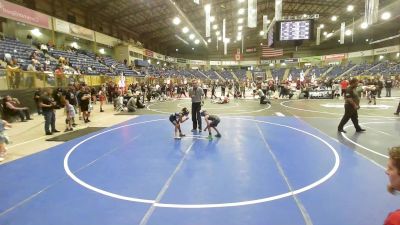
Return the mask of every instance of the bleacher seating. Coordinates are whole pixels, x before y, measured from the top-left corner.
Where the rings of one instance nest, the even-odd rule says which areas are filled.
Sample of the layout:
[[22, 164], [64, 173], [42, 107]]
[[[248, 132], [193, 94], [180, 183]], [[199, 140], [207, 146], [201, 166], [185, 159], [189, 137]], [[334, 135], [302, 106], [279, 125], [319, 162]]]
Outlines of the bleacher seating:
[[310, 70], [308, 74], [312, 76], [313, 75], [318, 78], [319, 77], [323, 74], [330, 68], [329, 66], [323, 67], [319, 67], [313, 66], [311, 70]]
[[204, 71], [203, 73], [207, 75], [209, 79], [213, 79], [213, 80], [217, 79], [221, 79], [219, 77], [215, 72], [215, 71], [210, 70], [208, 71]]
[[276, 78], [277, 77], [279, 78], [277, 79], [281, 81], [282, 80], [286, 69], [284, 68], [281, 68], [277, 69], [271, 69], [271, 73], [273, 77], [274, 81]]
[[229, 80], [233, 80], [234, 78], [230, 71], [224, 70], [222, 70], [220, 74], [224, 79]]
[[[81, 54], [76, 52], [68, 51], [64, 51], [53, 49], [48, 52], [54, 57], [58, 59], [61, 56], [67, 59], [67, 57], [72, 67], [76, 69], [80, 69], [83, 73], [90, 75], [94, 75], [105, 74], [109, 72], [109, 68], [108, 68], [104, 65], [96, 61], [90, 57], [84, 54]], [[92, 71], [88, 70], [89, 65], [92, 69]]]
[[234, 72], [236, 76], [239, 80], [243, 80], [247, 78], [246, 74], [246, 70], [237, 70]]
[[341, 75], [355, 65], [356, 64], [352, 64], [350, 63], [346, 65], [335, 65], [331, 71], [327, 74], [327, 77], [334, 78], [335, 78]]
[[[9, 54], [12, 58], [16, 58], [18, 62], [23, 70], [26, 70], [27, 67], [31, 62], [30, 56], [33, 51], [38, 50], [32, 46], [22, 43], [19, 41], [15, 39], [9, 38], [4, 38], [6, 39], [0, 41], [0, 59], [4, 59], [6, 54]], [[41, 52], [37, 55], [39, 56], [38, 60], [42, 65], [44, 64], [46, 59], [44, 55]], [[53, 60], [50, 60], [50, 69], [54, 71], [55, 68], [57, 64], [57, 62]]]

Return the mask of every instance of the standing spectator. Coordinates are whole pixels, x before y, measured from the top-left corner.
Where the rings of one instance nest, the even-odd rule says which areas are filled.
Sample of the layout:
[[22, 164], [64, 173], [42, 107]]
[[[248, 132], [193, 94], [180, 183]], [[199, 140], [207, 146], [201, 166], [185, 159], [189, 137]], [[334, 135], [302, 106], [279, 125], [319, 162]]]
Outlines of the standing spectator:
[[65, 132], [71, 131], [73, 130], [72, 125], [74, 121], [75, 114], [75, 110], [73, 106], [73, 104], [72, 106], [66, 98], [65, 103], [65, 110], [66, 116], [67, 116], [65, 121], [66, 123], [66, 128]]
[[91, 100], [90, 89], [87, 87], [82, 87], [82, 91], [79, 93], [78, 97], [80, 100], [80, 107], [85, 124], [86, 123], [90, 122], [89, 117], [90, 115], [89, 110], [90, 98]]
[[202, 121], [200, 113], [201, 108], [203, 100], [204, 93], [202, 89], [198, 87], [198, 82], [199, 81], [195, 80], [192, 83], [192, 88], [189, 89], [189, 97], [191, 98], [192, 104], [192, 117], [193, 127], [192, 132], [195, 132], [198, 127], [200, 133], [201, 131], [202, 133]]
[[9, 79], [9, 87], [12, 88], [18, 89], [20, 84], [21, 78], [21, 70], [16, 59], [14, 58], [8, 63], [7, 67], [7, 71]]
[[34, 93], [34, 99], [37, 110], [38, 115], [41, 115], [42, 113], [42, 112], [39, 102], [41, 95], [41, 90], [39, 87]]
[[104, 103], [106, 99], [106, 90], [105, 86], [104, 86], [100, 87], [100, 88], [98, 93], [100, 105], [100, 112], [104, 112], [103, 107]]
[[63, 76], [64, 72], [62, 66], [58, 66], [55, 71], [56, 83], [57, 87], [62, 87], [63, 85]]
[[383, 81], [381, 79], [377, 79], [376, 83], [378, 84], [376, 85], [377, 91], [377, 97], [380, 98], [381, 98], [381, 93], [384, 86]]
[[400, 110], [400, 102], [399, 102], [396, 112], [393, 114], [399, 116]]
[[360, 100], [358, 94], [356, 93], [356, 89], [358, 85], [358, 81], [355, 77], [354, 79], [350, 80], [349, 86], [350, 85], [346, 90], [345, 99], [345, 113], [338, 126], [338, 132], [346, 133], [343, 128], [346, 123], [347, 123], [349, 119], [351, 119], [356, 129], [356, 132], [362, 132], [367, 130], [361, 128], [358, 122], [358, 114], [357, 110], [361, 107], [359, 106]]
[[[55, 122], [56, 120], [55, 115], [55, 111], [56, 103], [52, 97], [51, 96], [52, 89], [49, 89], [45, 91], [44, 90], [43, 94], [40, 99], [40, 107], [42, 108], [42, 112], [45, 120], [45, 124], [44, 126], [46, 135], [52, 135], [53, 133], [60, 132], [55, 127]], [[50, 129], [51, 126], [51, 131]]]
[[390, 77], [387, 77], [385, 81], [386, 97], [391, 97], [391, 91], [393, 82], [392, 81]]
[[[389, 184], [387, 185], [387, 189], [389, 193], [394, 194], [398, 191], [400, 191], [400, 146], [396, 147], [392, 147], [389, 151], [389, 159], [387, 165], [386, 173], [389, 179]], [[400, 225], [400, 210], [396, 210], [396, 211], [390, 213], [387, 217], [384, 222], [384, 225]]]
[[0, 120], [0, 162], [4, 161], [5, 159], [6, 153], [7, 153], [5, 145], [9, 143], [8, 137], [4, 134], [5, 128], [6, 127], [12, 128], [11, 127], [11, 126], [8, 122], [4, 120]]
[[340, 82], [341, 90], [341, 96], [342, 96], [344, 97], [346, 93], [346, 90], [349, 84], [347, 80], [345, 79]]

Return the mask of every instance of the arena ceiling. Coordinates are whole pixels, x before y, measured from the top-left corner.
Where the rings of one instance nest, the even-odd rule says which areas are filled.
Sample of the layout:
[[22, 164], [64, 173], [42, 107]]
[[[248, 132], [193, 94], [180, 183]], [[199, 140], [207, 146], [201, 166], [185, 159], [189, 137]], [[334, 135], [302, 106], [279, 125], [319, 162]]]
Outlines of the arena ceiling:
[[[241, 3], [237, 0], [200, 0], [200, 5], [191, 0], [81, 0], [56, 1], [65, 2], [66, 6], [78, 8], [88, 14], [87, 19], [91, 21], [89, 28], [102, 32], [101, 26], [95, 26], [103, 21], [114, 24], [121, 32], [125, 32], [134, 39], [144, 44], [146, 48], [165, 53], [177, 53], [175, 49], [179, 49], [178, 53], [191, 53], [195, 47], [196, 54], [205, 54], [209, 55], [220, 54], [222, 49], [221, 41], [218, 52], [216, 48], [216, 31], [221, 31], [223, 17], [227, 22], [227, 36], [231, 38], [229, 48], [232, 52], [241, 47], [241, 41], [235, 41], [238, 30], [238, 18], [243, 16], [243, 38], [245, 47], [254, 47], [266, 42], [259, 34], [262, 29], [262, 16], [267, 14], [270, 19], [274, 17], [275, 5], [275, 0], [257, 0], [257, 28], [247, 28], [247, 0]], [[318, 14], [319, 18], [315, 22], [315, 27], [324, 24], [323, 32], [334, 33], [333, 37], [326, 41], [323, 34], [321, 46], [315, 46], [315, 41], [300, 43], [300, 45], [312, 48], [336, 47], [339, 36], [340, 22], [348, 24], [362, 20], [364, 14], [365, 0], [283, 0], [283, 16], [293, 16]], [[354, 30], [353, 43], [359, 43], [387, 37], [399, 34], [399, 21], [400, 9], [399, 0], [379, 0], [379, 9], [389, 8], [393, 17], [387, 21], [379, 21], [372, 29], [362, 30], [357, 25]], [[219, 29], [215, 30], [211, 27], [211, 43], [205, 44], [208, 40], [205, 36], [205, 15], [204, 6], [207, 2], [211, 4], [211, 16], [215, 16], [215, 21], [211, 24], [217, 24]], [[182, 20], [178, 26], [173, 24], [173, 19], [177, 16]], [[345, 9], [349, 5], [353, 5], [354, 9], [351, 13]], [[181, 29], [186, 26], [190, 29], [185, 35]], [[240, 16], [238, 12], [242, 8], [246, 9], [244, 15]], [[295, 44], [283, 46], [276, 46], [293, 49]], [[190, 33], [195, 33], [195, 38], [191, 41], [189, 37]], [[333, 15], [338, 17], [336, 22], [330, 21]], [[196, 45], [193, 40], [199, 39], [200, 44]], [[179, 39], [176, 35], [185, 40], [188, 44]], [[56, 0], [48, 0], [53, 2]]]

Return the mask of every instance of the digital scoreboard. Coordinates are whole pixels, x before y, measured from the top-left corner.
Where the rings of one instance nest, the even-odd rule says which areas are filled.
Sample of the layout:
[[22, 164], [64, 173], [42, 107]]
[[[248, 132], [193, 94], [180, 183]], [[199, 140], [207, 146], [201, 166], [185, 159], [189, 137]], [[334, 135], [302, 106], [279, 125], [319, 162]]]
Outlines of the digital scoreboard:
[[311, 20], [294, 20], [290, 21], [283, 21], [279, 22], [278, 28], [279, 34], [279, 40], [282, 41], [287, 41], [304, 40], [308, 40], [312, 39], [313, 29], [313, 21]]

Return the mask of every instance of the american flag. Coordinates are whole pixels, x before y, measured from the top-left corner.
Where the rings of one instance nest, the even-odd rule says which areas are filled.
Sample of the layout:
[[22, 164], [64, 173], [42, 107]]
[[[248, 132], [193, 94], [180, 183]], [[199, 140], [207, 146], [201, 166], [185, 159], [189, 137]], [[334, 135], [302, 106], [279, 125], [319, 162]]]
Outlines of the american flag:
[[267, 46], [261, 46], [262, 53], [261, 57], [264, 58], [269, 58], [273, 57], [282, 56], [283, 54], [283, 49], [277, 49], [271, 48]]

